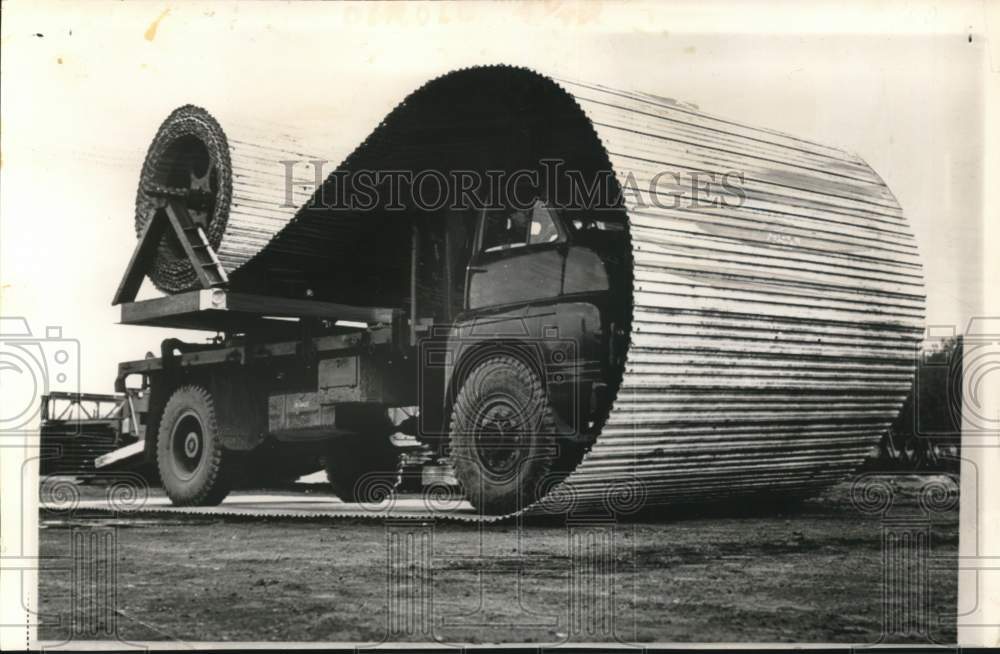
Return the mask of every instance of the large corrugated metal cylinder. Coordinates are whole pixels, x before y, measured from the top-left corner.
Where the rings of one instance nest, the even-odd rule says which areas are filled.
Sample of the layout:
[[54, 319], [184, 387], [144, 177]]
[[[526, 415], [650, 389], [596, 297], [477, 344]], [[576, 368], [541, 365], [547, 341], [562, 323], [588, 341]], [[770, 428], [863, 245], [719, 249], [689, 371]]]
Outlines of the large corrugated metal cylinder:
[[[631, 336], [620, 382], [598, 439], [561, 486], [528, 510], [562, 512], [569, 506], [619, 506], [702, 499], [756, 491], [805, 492], [840, 479], [863, 460], [898, 413], [912, 381], [924, 313], [922, 270], [915, 240], [898, 203], [878, 175], [861, 158], [838, 149], [718, 117], [667, 99], [577, 82], [558, 82], [523, 68], [493, 67], [457, 71], [432, 81], [406, 98], [339, 168], [346, 172], [377, 168], [510, 169], [554, 156], [579, 171], [612, 171], [623, 200], [601, 218], [626, 222], [629, 246], [620, 256], [631, 264], [631, 287], [619, 291], [632, 299], [620, 324], [627, 324]], [[234, 286], [277, 291], [308, 285], [320, 298], [341, 299], [347, 288], [377, 305], [386, 293], [405, 298], [405, 274], [372, 277], [366, 273], [405, 257], [408, 213], [304, 210], [231, 280]], [[716, 175], [707, 187], [720, 206], [697, 206], [688, 182], [692, 173]], [[658, 174], [657, 203], [630, 188], [646, 189]]]
[[623, 382], [597, 444], [570, 478], [577, 501], [592, 501], [615, 475], [638, 482], [631, 493], [645, 495], [649, 501], [707, 497], [754, 490], [807, 490], [838, 480], [865, 458], [897, 415], [913, 380], [916, 349], [923, 330], [924, 290], [917, 245], [896, 200], [878, 175], [859, 157], [837, 149], [717, 117], [658, 98], [583, 84], [563, 84], [592, 122], [619, 180], [635, 179], [641, 188], [659, 170], [742, 172], [745, 199], [733, 198], [727, 208], [639, 206], [635, 198], [625, 194], [634, 265], [632, 332]]
[[[226, 121], [226, 128], [207, 110], [190, 104], [175, 109], [159, 127], [149, 147], [142, 169], [135, 207], [135, 228], [138, 237], [156, 212], [154, 197], [150, 191], [157, 186], [202, 191], [189, 207], [193, 217], [203, 225], [207, 237], [227, 272], [232, 272], [260, 250], [283, 227], [314, 189], [309, 162], [320, 158], [302, 153], [297, 140], [279, 130], [260, 128], [238, 120]], [[171, 232], [161, 245], [148, 274], [157, 288], [168, 293], [189, 290], [197, 285], [198, 279], [176, 237]], [[296, 162], [290, 168], [296, 175], [291, 184], [286, 184], [286, 169], [282, 161]]]

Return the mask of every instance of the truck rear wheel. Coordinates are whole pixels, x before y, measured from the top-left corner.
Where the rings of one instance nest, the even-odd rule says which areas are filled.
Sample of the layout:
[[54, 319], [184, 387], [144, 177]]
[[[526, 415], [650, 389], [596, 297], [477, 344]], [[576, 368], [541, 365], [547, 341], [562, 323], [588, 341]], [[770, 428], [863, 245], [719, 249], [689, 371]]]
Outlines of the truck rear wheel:
[[483, 514], [503, 514], [512, 513], [538, 500], [542, 482], [552, 467], [556, 452], [556, 421], [539, 376], [529, 367], [512, 356], [497, 355], [478, 364], [467, 377], [454, 403], [450, 426], [450, 453], [455, 474], [471, 504]]
[[399, 454], [389, 441], [388, 434], [365, 434], [336, 437], [328, 443], [323, 461], [328, 480], [335, 495], [346, 503], [378, 503], [387, 498], [395, 489], [400, 479]]
[[226, 465], [226, 455], [219, 435], [214, 402], [211, 395], [205, 388], [195, 385], [188, 385], [177, 388], [166, 403], [160, 422], [157, 445], [157, 460], [160, 477], [166, 493], [175, 506], [212, 506], [220, 504], [229, 492], [231, 481]]

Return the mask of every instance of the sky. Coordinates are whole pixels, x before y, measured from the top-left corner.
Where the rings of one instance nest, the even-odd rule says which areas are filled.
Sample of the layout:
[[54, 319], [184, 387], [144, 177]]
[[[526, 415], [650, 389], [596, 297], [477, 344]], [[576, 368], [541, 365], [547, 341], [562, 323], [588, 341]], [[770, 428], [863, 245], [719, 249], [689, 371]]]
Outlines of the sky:
[[885, 179], [912, 223], [926, 267], [928, 324], [958, 331], [983, 310], [983, 212], [984, 66], [999, 60], [976, 26], [981, 18], [975, 4], [956, 3], [950, 13], [921, 4], [821, 4], [808, 16], [790, 6], [781, 19], [720, 3], [656, 5], [597, 3], [377, 5], [182, 3], [5, 3], [2, 26], [2, 121], [0, 129], [0, 316], [26, 318], [34, 336], [44, 336], [46, 327], [58, 325], [79, 365], [63, 383], [49, 378], [49, 389], [110, 392], [118, 363], [157, 350], [166, 330], [116, 325], [119, 311], [110, 302], [135, 243], [132, 208], [143, 155], [158, 125], [175, 106], [191, 102], [206, 107], [221, 119], [291, 131], [306, 150], [335, 162], [354, 149], [396, 103], [428, 79], [459, 67], [496, 63], [524, 65], [552, 75], [662, 95], [698, 105], [703, 111], [846, 149], [860, 155]]

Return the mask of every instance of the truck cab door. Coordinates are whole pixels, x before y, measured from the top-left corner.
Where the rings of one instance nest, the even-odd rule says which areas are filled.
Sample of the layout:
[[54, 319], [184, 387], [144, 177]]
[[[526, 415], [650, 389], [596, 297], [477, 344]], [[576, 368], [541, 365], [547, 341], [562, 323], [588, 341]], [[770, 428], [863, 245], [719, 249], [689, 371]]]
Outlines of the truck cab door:
[[556, 214], [541, 201], [537, 201], [532, 208], [522, 210], [504, 209], [484, 211], [479, 225], [475, 247], [468, 269], [466, 307], [469, 312], [558, 299], [561, 294], [567, 235]]

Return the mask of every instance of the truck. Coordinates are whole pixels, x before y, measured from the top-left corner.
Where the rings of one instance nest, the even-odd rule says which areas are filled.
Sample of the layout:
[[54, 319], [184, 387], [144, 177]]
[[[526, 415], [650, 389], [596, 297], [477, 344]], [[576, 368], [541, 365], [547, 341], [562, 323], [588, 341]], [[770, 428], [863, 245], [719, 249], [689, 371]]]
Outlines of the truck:
[[[215, 329], [224, 324], [248, 325], [245, 330], [224, 331], [208, 345], [165, 339], [157, 355], [119, 364], [116, 392], [138, 391], [144, 402], [134, 419], [144, 429], [144, 456], [156, 462], [164, 489], [175, 505], [220, 503], [242, 473], [292, 478], [312, 471], [321, 461], [335, 493], [345, 501], [379, 501], [400, 482], [400, 454], [389, 439], [396, 431], [416, 437], [440, 459], [445, 436], [462, 434], [448, 443], [457, 461], [454, 472], [476, 505], [490, 512], [512, 512], [520, 502], [531, 502], [559, 456], [567, 458], [589, 444], [607, 396], [609, 372], [624, 349], [623, 330], [613, 330], [611, 286], [622, 273], [609, 248], [624, 232], [603, 231], [598, 246], [588, 233], [596, 227], [565, 223], [560, 212], [537, 201], [529, 210], [492, 210], [455, 217], [450, 227], [470, 235], [449, 248], [448, 269], [462, 270], [460, 309], [449, 324], [409, 321], [401, 308], [351, 306], [308, 299], [275, 298], [207, 288], [122, 305], [122, 324]], [[387, 409], [410, 407], [413, 415], [394, 425]], [[414, 252], [419, 254], [422, 232], [413, 231]], [[541, 289], [525, 273], [545, 276]], [[182, 204], [173, 205], [170, 213], [185, 213]], [[545, 240], [531, 241], [534, 233], [546, 234]]]
[[[289, 205], [292, 166], [278, 167], [288, 150], [232, 136], [206, 110], [187, 105], [170, 116], [154, 139], [140, 180], [136, 221], [138, 243], [114, 298], [123, 324], [195, 329], [214, 335], [205, 343], [166, 339], [155, 354], [119, 365], [115, 391], [143, 398], [130, 417], [138, 432], [130, 453], [155, 466], [167, 494], [176, 505], [214, 505], [248, 477], [283, 479], [324, 468], [334, 493], [344, 502], [380, 502], [408, 475], [395, 434], [404, 434], [426, 463], [449, 468], [469, 503], [484, 516], [599, 510], [622, 514], [650, 505], [770, 494], [803, 495], [843, 478], [869, 455], [898, 413], [912, 382], [923, 313], [922, 273], [916, 246], [898, 204], [877, 174], [855, 155], [766, 129], [750, 127], [659, 96], [546, 77], [528, 69], [498, 66], [461, 69], [436, 79], [410, 94], [334, 172], [308, 189], [308, 202]], [[486, 201], [427, 205], [418, 193], [436, 178], [505, 180], [506, 188]], [[135, 299], [147, 276], [165, 295]]]

